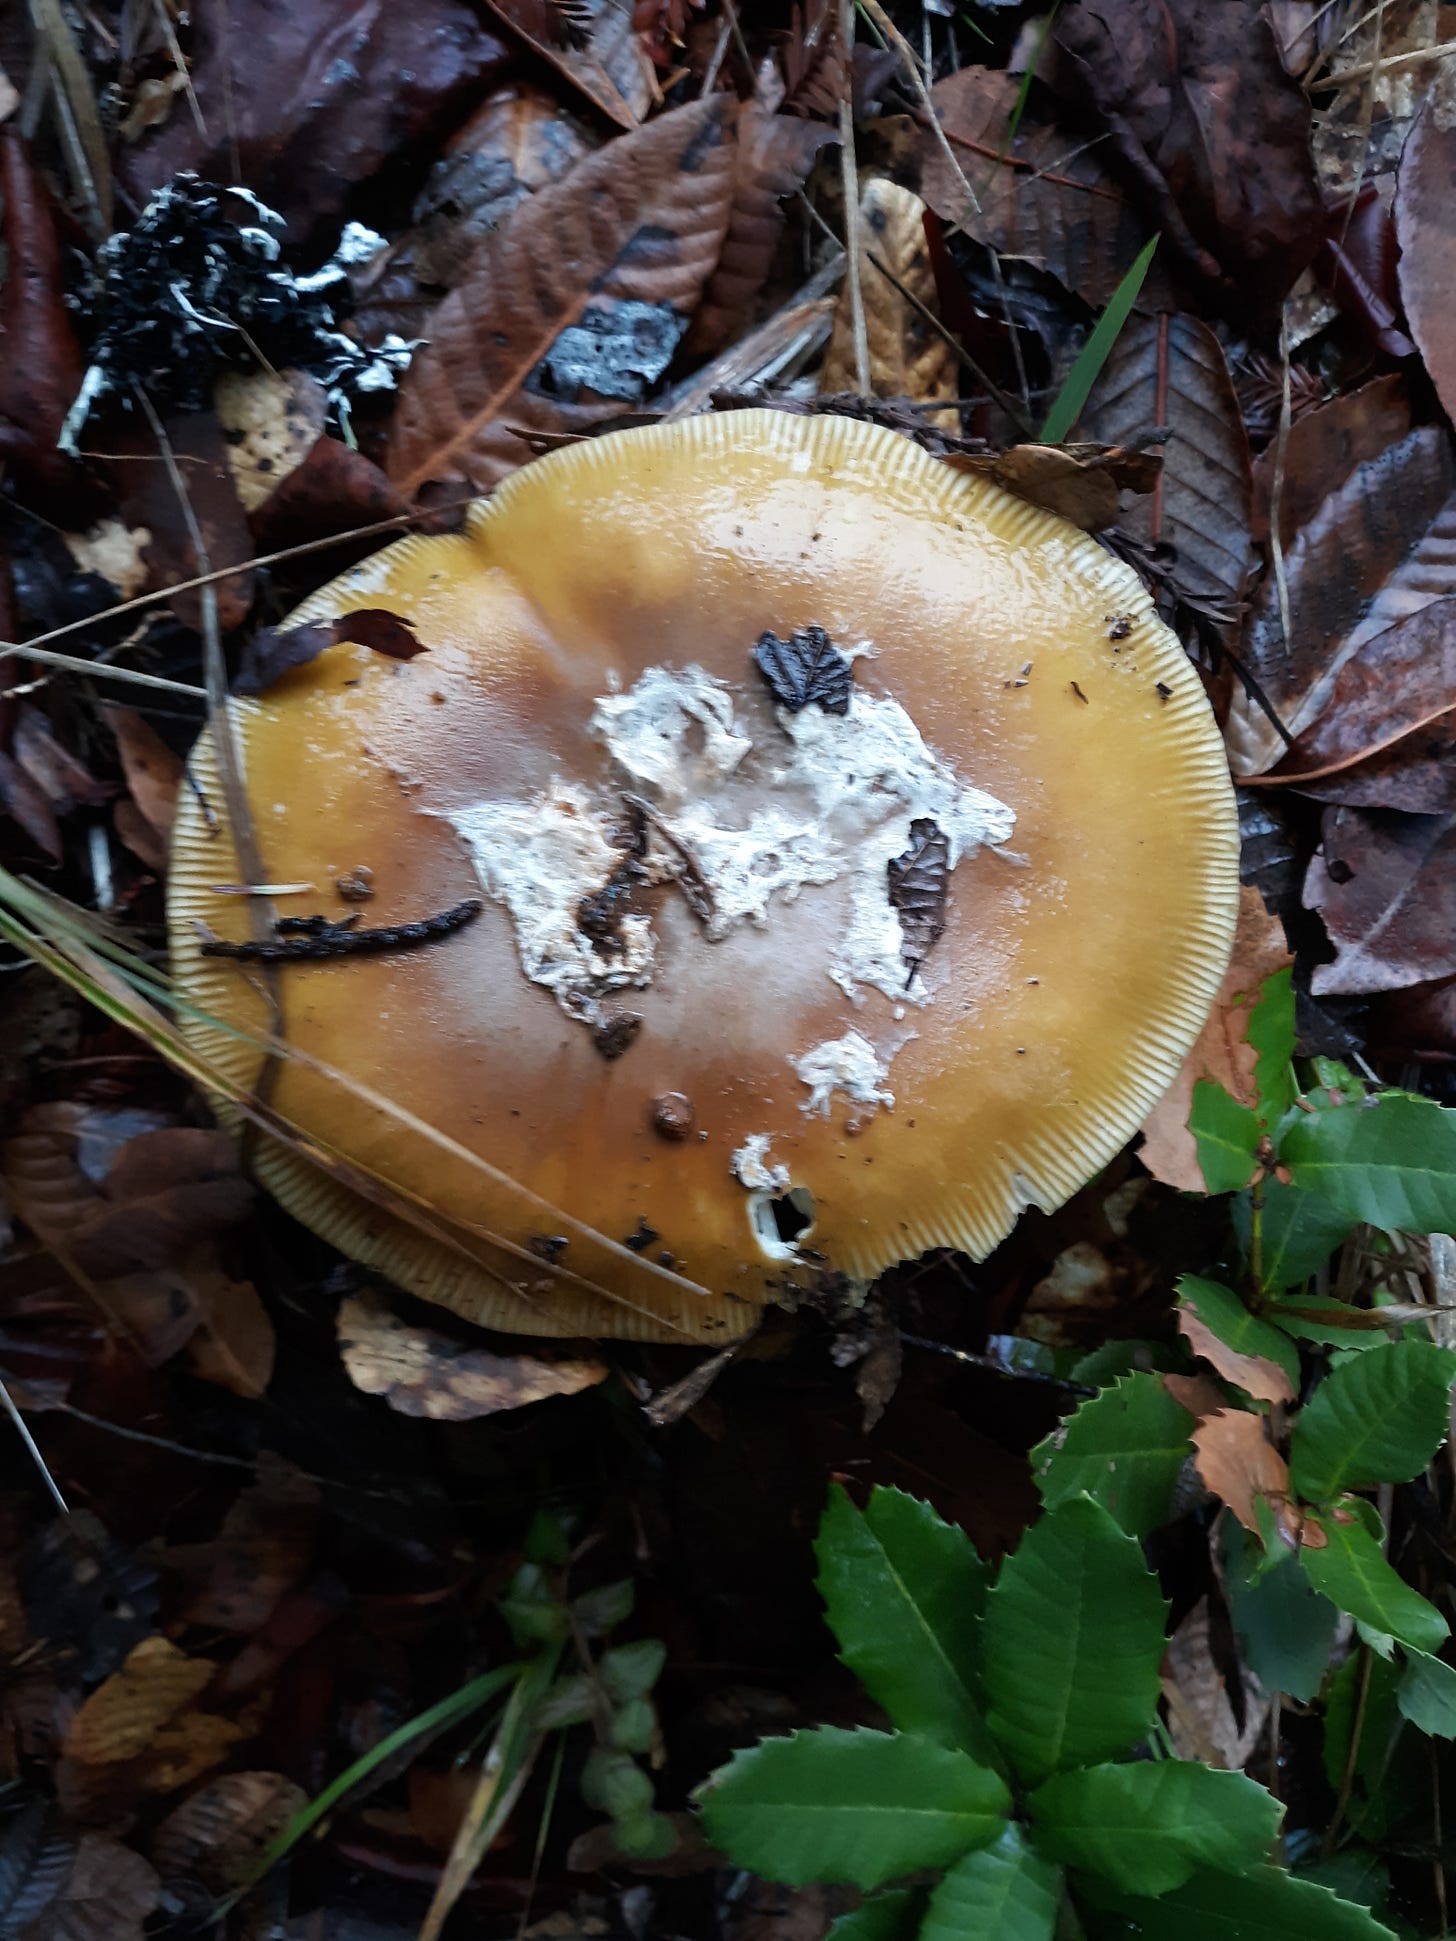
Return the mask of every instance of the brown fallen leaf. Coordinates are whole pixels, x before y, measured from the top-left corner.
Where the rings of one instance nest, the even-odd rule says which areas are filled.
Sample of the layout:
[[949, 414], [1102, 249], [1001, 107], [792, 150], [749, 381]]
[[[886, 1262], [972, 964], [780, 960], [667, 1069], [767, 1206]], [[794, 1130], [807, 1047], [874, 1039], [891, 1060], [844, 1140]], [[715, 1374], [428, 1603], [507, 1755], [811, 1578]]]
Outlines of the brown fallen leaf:
[[822, 147], [838, 140], [837, 130], [809, 120], [775, 112], [755, 98], [738, 111], [733, 197], [721, 252], [684, 343], [685, 354], [694, 358], [714, 355], [732, 343], [739, 334], [771, 270], [785, 224], [783, 200], [800, 189]]
[[1338, 806], [1325, 812], [1321, 848], [1310, 864], [1304, 887], [1304, 903], [1319, 913], [1338, 952], [1334, 963], [1316, 966], [1311, 983], [1317, 995], [1341, 995], [1393, 990], [1440, 979], [1456, 973], [1456, 814], [1418, 815]]
[[[115, 453], [121, 518], [129, 528], [144, 528], [150, 536], [144, 552], [154, 588], [193, 580], [201, 571], [178, 494], [160, 454], [158, 440], [146, 419], [134, 416], [107, 427], [107, 449]], [[163, 428], [184, 480], [191, 511], [200, 527], [211, 570], [251, 559], [253, 546], [228, 461], [228, 445], [216, 414], [209, 410], [171, 417]], [[243, 623], [252, 602], [253, 574], [244, 569], [226, 574], [215, 582], [219, 626], [226, 633]], [[169, 604], [184, 624], [200, 631], [203, 621], [201, 588], [175, 594]]]
[[207, 1782], [180, 1804], [159, 1825], [151, 1841], [151, 1860], [166, 1879], [194, 1881], [218, 1896], [244, 1883], [262, 1854], [291, 1818], [307, 1804], [307, 1793], [293, 1781], [274, 1771], [246, 1771], [224, 1774]]
[[1283, 68], [1274, 34], [1262, 12], [1189, 0], [1099, 0], [1059, 12], [1051, 29], [1082, 99], [1101, 121], [1131, 189], [1167, 242], [1197, 274], [1230, 283], [1263, 306], [1275, 305], [1313, 257], [1325, 229], [1325, 213], [1310, 149], [1310, 106], [1302, 90]]
[[59, 865], [64, 855], [64, 842], [56, 813], [42, 788], [8, 753], [0, 749], [0, 811], [9, 817], [50, 863]]
[[1284, 1369], [1268, 1358], [1243, 1353], [1228, 1346], [1198, 1317], [1195, 1300], [1185, 1295], [1179, 1309], [1179, 1328], [1193, 1352], [1209, 1362], [1224, 1379], [1243, 1389], [1257, 1400], [1283, 1404], [1294, 1400], [1294, 1389]]
[[1406, 316], [1432, 382], [1449, 417], [1456, 418], [1456, 316], [1452, 302], [1456, 284], [1456, 200], [1451, 191], [1456, 178], [1456, 71], [1448, 59], [1434, 63], [1428, 77], [1425, 103], [1409, 135], [1402, 155], [1395, 205], [1395, 222], [1400, 246], [1399, 283]]
[[[1304, 411], [1294, 418], [1285, 442], [1279, 503], [1281, 543], [1286, 552], [1326, 498], [1346, 481], [1358, 465], [1376, 458], [1411, 429], [1409, 401], [1403, 375], [1392, 373], [1375, 379], [1355, 390]], [[1253, 538], [1261, 542], [1268, 539], [1277, 457], [1277, 440], [1272, 439], [1254, 466]]]
[[131, 799], [148, 824], [163, 838], [170, 834], [184, 764], [138, 710], [110, 703], [103, 712], [115, 737]]
[[[1145, 223], [1106, 168], [1100, 144], [1088, 144], [1023, 117], [1012, 142], [1006, 136], [1021, 95], [1020, 78], [1004, 71], [969, 66], [935, 84], [930, 100], [960, 170], [953, 169], [939, 141], [926, 129], [919, 138], [920, 192], [932, 210], [992, 250], [1035, 263], [1095, 308], [1106, 304], [1148, 237]], [[1143, 293], [1145, 303], [1163, 300], [1167, 293], [1163, 266], [1155, 260]]]
[[301, 1581], [313, 1557], [317, 1534], [319, 1498], [317, 1488], [280, 1459], [266, 1457], [259, 1462], [259, 1481], [237, 1497], [216, 1537], [200, 1543], [175, 1546], [165, 1553], [167, 1564], [180, 1573], [186, 1589], [181, 1612], [188, 1622], [251, 1638], [265, 1624], [283, 1595]]
[[604, 1381], [610, 1369], [598, 1358], [554, 1358], [533, 1354], [502, 1356], [468, 1346], [436, 1329], [407, 1323], [394, 1314], [382, 1293], [368, 1290], [342, 1301], [336, 1323], [341, 1355], [351, 1381], [366, 1394], [381, 1396], [398, 1412], [441, 1420], [465, 1420], [520, 1407], [551, 1396], [575, 1393]]
[[[1343, 484], [1325, 499], [1284, 558], [1291, 633], [1285, 640], [1277, 575], [1268, 572], [1253, 602], [1240, 649], [1241, 659], [1293, 740], [1326, 713], [1340, 671], [1355, 653], [1394, 623], [1451, 592], [1449, 561], [1456, 538], [1456, 456], [1443, 429], [1419, 428], [1375, 458], [1357, 465]], [[1286, 743], [1254, 698], [1236, 689], [1225, 728], [1231, 763], [1237, 775], [1260, 775], [1284, 755]]]
[[1101, 531], [1119, 521], [1123, 491], [1141, 495], [1155, 490], [1163, 463], [1155, 454], [1079, 441], [1062, 447], [1040, 444], [1015, 445], [1000, 453], [944, 452], [944, 461], [954, 468], [989, 477], [1006, 490], [1091, 532]]
[[[936, 292], [924, 226], [925, 204], [908, 190], [884, 178], [872, 177], [864, 187], [857, 217], [864, 327], [868, 354], [869, 391], [877, 395], [927, 406], [957, 397], [959, 390], [959, 363], [948, 341], [927, 322], [924, 311], [935, 312]], [[852, 306], [847, 288], [841, 291], [830, 342], [818, 377], [821, 394], [859, 390]], [[952, 432], [959, 431], [959, 411], [954, 406], [925, 414], [928, 421]]]
[[[400, 492], [413, 497], [431, 479], [466, 479], [476, 491], [487, 489], [523, 461], [526, 449], [512, 428], [572, 430], [629, 408], [667, 365], [722, 249], [734, 187], [733, 104], [721, 94], [666, 114], [583, 162], [566, 180], [542, 190], [518, 207], [481, 246], [463, 283], [431, 314], [429, 347], [417, 355], [403, 383], [387, 456], [389, 476]], [[635, 347], [623, 368], [614, 368], [623, 334]]]
[[1163, 1375], [1163, 1385], [1178, 1403], [1198, 1420], [1227, 1406], [1227, 1399], [1223, 1392], [1211, 1378], [1205, 1374], [1183, 1375], [1170, 1372]]
[[251, 372], [225, 371], [214, 386], [214, 404], [225, 435], [227, 462], [244, 515], [252, 516], [306, 457], [324, 431], [328, 408], [325, 390], [317, 380], [297, 371], [260, 370]]
[[645, 118], [653, 98], [650, 70], [633, 30], [631, 0], [484, 0], [492, 15], [621, 129], [630, 130]]
[[1239, 1522], [1249, 1531], [1259, 1534], [1254, 1501], [1262, 1496], [1270, 1505], [1282, 1529], [1290, 1525], [1289, 1478], [1286, 1462], [1266, 1438], [1263, 1417], [1242, 1410], [1224, 1409], [1204, 1418], [1192, 1432], [1196, 1468], [1206, 1487], [1223, 1501]]
[[18, 1941], [144, 1941], [146, 1920], [161, 1899], [161, 1883], [153, 1867], [139, 1854], [107, 1834], [85, 1830], [74, 1843], [67, 1872], [38, 1916], [28, 1924], [13, 1929]]
[[1257, 890], [1245, 884], [1240, 891], [1239, 917], [1231, 961], [1202, 1031], [1174, 1081], [1142, 1125], [1143, 1143], [1138, 1158], [1154, 1177], [1183, 1191], [1202, 1193], [1204, 1184], [1195, 1141], [1188, 1127], [1194, 1084], [1202, 1078], [1215, 1081], [1248, 1106], [1257, 1103], [1254, 1076], [1256, 1054], [1245, 1037], [1249, 1011], [1266, 977], [1292, 963], [1281, 921], [1267, 911]]
[[1154, 428], [1166, 428], [1161, 481], [1151, 494], [1128, 508], [1120, 524], [1142, 544], [1172, 546], [1177, 587], [1198, 605], [1237, 615], [1251, 563], [1252, 475], [1247, 433], [1219, 339], [1208, 325], [1188, 314], [1134, 315], [1119, 335], [1081, 417], [1086, 434], [1112, 445], [1134, 445]]
[[233, 1279], [209, 1257], [184, 1264], [185, 1286], [197, 1306], [196, 1321], [189, 1338], [189, 1364], [194, 1375], [246, 1398], [257, 1399], [266, 1393], [274, 1370], [277, 1343], [273, 1323], [252, 1281]]
[[9, 271], [0, 290], [0, 338], [6, 349], [0, 364], [0, 460], [48, 494], [68, 494], [70, 523], [85, 524], [74, 517], [76, 491], [85, 489], [84, 474], [56, 449], [60, 430], [83, 377], [84, 363], [66, 304], [60, 244], [48, 191], [18, 127], [0, 128], [0, 200]]
[[289, 0], [251, 0], [244, 32], [229, 9], [200, 8], [193, 17], [190, 70], [199, 118], [183, 113], [145, 135], [118, 160], [118, 174], [138, 206], [182, 170], [216, 181], [240, 180], [297, 225], [300, 236], [343, 209], [351, 189], [399, 151], [418, 146], [480, 97], [508, 61], [508, 50], [464, 0], [412, 0], [405, 6], [382, 0], [314, 0], [306, 7]]
[[408, 509], [405, 499], [393, 489], [381, 468], [365, 455], [332, 435], [319, 438], [303, 462], [293, 470], [249, 521], [257, 552], [262, 553], [311, 540], [349, 532], [398, 517]]

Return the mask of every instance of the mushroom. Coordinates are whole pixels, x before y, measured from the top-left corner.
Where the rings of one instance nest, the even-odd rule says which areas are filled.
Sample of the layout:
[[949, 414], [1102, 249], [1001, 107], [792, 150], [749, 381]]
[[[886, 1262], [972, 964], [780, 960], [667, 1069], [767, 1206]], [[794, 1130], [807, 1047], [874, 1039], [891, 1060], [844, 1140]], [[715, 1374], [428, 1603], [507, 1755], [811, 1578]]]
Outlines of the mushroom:
[[[984, 1257], [1028, 1205], [1054, 1210], [1127, 1142], [1197, 1037], [1229, 958], [1238, 894], [1236, 815], [1221, 742], [1198, 675], [1132, 572], [1076, 528], [866, 422], [753, 410], [615, 433], [556, 452], [514, 475], [451, 536], [406, 538], [314, 595], [289, 624], [333, 621], [335, 643], [234, 712], [264, 881], [316, 885], [313, 929], [338, 948], [275, 973], [288, 1051], [270, 1069], [271, 1108], [359, 1171], [334, 1177], [269, 1133], [249, 1141], [257, 1176], [304, 1224], [406, 1288], [478, 1322], [527, 1333], [721, 1341], [748, 1330], [763, 1304], [868, 1282], [890, 1264], [942, 1245]], [[259, 1078], [268, 1013], [258, 970], [207, 950], [206, 937], [247, 945], [247, 911], [211, 887], [239, 876], [211, 736], [203, 735], [176, 818], [170, 892], [172, 959], [192, 1038], [234, 1085]], [[350, 612], [397, 614], [425, 651], [396, 661], [349, 637]], [[405, 925], [451, 920], [357, 950], [337, 924]], [[374, 895], [363, 914], [343, 901], [366, 868]]]

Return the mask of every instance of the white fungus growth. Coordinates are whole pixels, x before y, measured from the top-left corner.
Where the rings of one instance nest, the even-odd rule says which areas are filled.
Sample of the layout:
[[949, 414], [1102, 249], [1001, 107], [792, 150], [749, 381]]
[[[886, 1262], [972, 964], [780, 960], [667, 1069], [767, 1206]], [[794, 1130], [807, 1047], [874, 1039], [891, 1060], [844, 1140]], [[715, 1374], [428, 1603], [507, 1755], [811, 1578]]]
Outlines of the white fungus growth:
[[802, 1108], [808, 1116], [828, 1116], [833, 1096], [837, 1092], [856, 1104], [874, 1108], [894, 1106], [894, 1095], [883, 1087], [888, 1074], [888, 1062], [862, 1034], [852, 1030], [838, 1038], [822, 1042], [790, 1063], [801, 1081], [811, 1092]]
[[784, 1191], [790, 1185], [790, 1173], [787, 1167], [772, 1161], [770, 1151], [772, 1134], [755, 1133], [749, 1136], [743, 1145], [732, 1154], [730, 1170], [743, 1186], [751, 1191], [773, 1193]]

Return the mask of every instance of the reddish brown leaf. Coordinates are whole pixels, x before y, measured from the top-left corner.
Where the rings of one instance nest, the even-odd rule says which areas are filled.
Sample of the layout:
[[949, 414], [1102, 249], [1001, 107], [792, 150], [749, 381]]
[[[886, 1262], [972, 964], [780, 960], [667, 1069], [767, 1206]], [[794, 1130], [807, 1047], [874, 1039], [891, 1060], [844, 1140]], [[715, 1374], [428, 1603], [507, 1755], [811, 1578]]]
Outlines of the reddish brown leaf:
[[[144, 527], [152, 536], [144, 552], [154, 587], [194, 579], [200, 570], [182, 505], [160, 453], [156, 437], [145, 419], [135, 418], [107, 428], [107, 448], [126, 457], [116, 467], [122, 515], [128, 527]], [[170, 419], [164, 429], [176, 456], [194, 516], [202, 532], [211, 570], [251, 558], [251, 539], [227, 459], [227, 444], [215, 413], [210, 410]], [[226, 633], [242, 623], [252, 600], [252, 574], [246, 570], [226, 575], [215, 583], [219, 624]], [[202, 622], [201, 588], [177, 595], [171, 605], [184, 624], [200, 630]]]
[[225, 1774], [206, 1783], [169, 1814], [157, 1829], [151, 1845], [152, 1860], [165, 1878], [195, 1881], [215, 1894], [224, 1894], [244, 1882], [264, 1851], [293, 1816], [307, 1803], [307, 1795], [294, 1781], [274, 1772], [251, 1771]]
[[80, 806], [98, 806], [114, 793], [113, 787], [94, 778], [84, 763], [58, 739], [47, 717], [34, 704], [22, 702], [17, 712], [11, 745], [16, 760], [43, 792], [58, 814], [65, 816]]
[[260, 1465], [259, 1481], [236, 1500], [216, 1538], [171, 1549], [166, 1561], [183, 1575], [187, 1589], [182, 1613], [190, 1622], [249, 1637], [266, 1623], [282, 1595], [301, 1580], [313, 1556], [318, 1518], [318, 1489], [277, 1459]]
[[1390, 990], [1444, 978], [1456, 971], [1456, 815], [1409, 815], [1388, 811], [1336, 807], [1324, 814], [1322, 851], [1310, 863], [1303, 900], [1321, 916], [1338, 953], [1335, 963], [1316, 967], [1312, 986], [1319, 994], [1339, 995]]
[[1207, 325], [1189, 315], [1133, 316], [1119, 335], [1082, 417], [1087, 434], [1112, 446], [1137, 444], [1153, 429], [1167, 427], [1161, 484], [1125, 511], [1121, 524], [1135, 539], [1174, 548], [1176, 583], [1190, 598], [1220, 610], [1235, 611], [1242, 598], [1250, 563], [1251, 464], [1245, 427], [1218, 338]]
[[[1391, 373], [1295, 417], [1285, 442], [1280, 501], [1280, 540], [1287, 553], [1300, 529], [1309, 522], [1325, 499], [1345, 482], [1358, 465], [1374, 459], [1410, 432], [1410, 406], [1402, 376]], [[1253, 536], [1258, 542], [1268, 538], [1276, 459], [1275, 443], [1271, 442], [1254, 466]]]
[[1192, 1432], [1196, 1468], [1206, 1487], [1222, 1500], [1244, 1528], [1258, 1534], [1255, 1500], [1263, 1496], [1275, 1510], [1276, 1516], [1287, 1511], [1289, 1499], [1289, 1474], [1284, 1460], [1266, 1438], [1263, 1417], [1243, 1410], [1223, 1409], [1203, 1419]]
[[1292, 962], [1286, 946], [1282, 922], [1268, 913], [1256, 888], [1241, 888], [1239, 918], [1232, 959], [1207, 1022], [1170, 1089], [1144, 1122], [1140, 1159], [1154, 1177], [1184, 1191], [1202, 1192], [1205, 1188], [1195, 1142], [1187, 1127], [1195, 1082], [1210, 1078], [1246, 1104], [1256, 1103], [1254, 1076], [1256, 1053], [1247, 1042], [1246, 1029], [1250, 1006], [1267, 976]]
[[[1445, 432], [1428, 428], [1415, 431], [1374, 459], [1358, 464], [1298, 535], [1284, 562], [1292, 639], [1285, 641], [1276, 576], [1268, 572], [1253, 603], [1240, 656], [1291, 736], [1297, 738], [1327, 710], [1340, 669], [1362, 646], [1394, 623], [1451, 592], [1450, 557], [1456, 538], [1456, 464]], [[1285, 743], [1255, 700], [1236, 691], [1226, 728], [1231, 764], [1237, 774], [1260, 774], [1283, 755]]]
[[733, 197], [720, 259], [709, 280], [684, 348], [690, 356], [712, 356], [725, 347], [739, 332], [770, 271], [785, 222], [782, 200], [800, 188], [823, 145], [838, 141], [837, 131], [820, 123], [771, 112], [754, 99], [742, 106], [738, 121]]
[[1275, 37], [1263, 13], [1236, 6], [1206, 6], [1199, 0], [1093, 0], [1058, 12], [1053, 31], [1085, 98], [1099, 116], [1136, 192], [1167, 241], [1199, 274], [1227, 278], [1265, 304], [1277, 303], [1311, 259], [1324, 231], [1324, 210], [1310, 150], [1310, 109], [1303, 92], [1282, 66]]
[[240, 181], [297, 223], [299, 234], [342, 209], [352, 186], [373, 174], [388, 157], [419, 142], [480, 94], [506, 63], [506, 49], [463, 0], [315, 0], [303, 7], [290, 0], [252, 0], [244, 28], [229, 7], [201, 7], [194, 11], [191, 74], [203, 129], [186, 113], [178, 113], [120, 157], [119, 173], [139, 204], [183, 169], [219, 181]]
[[1456, 287], [1456, 125], [1456, 70], [1448, 59], [1432, 64], [1425, 104], [1408, 137], [1401, 161], [1394, 217], [1400, 246], [1399, 282], [1406, 315], [1429, 374], [1448, 416], [1456, 420], [1456, 312], [1452, 305]]
[[1302, 788], [1324, 800], [1429, 814], [1456, 810], [1456, 772], [1448, 760], [1456, 727], [1456, 597], [1435, 601], [1377, 635], [1338, 674], [1326, 712], [1301, 737], [1269, 778]]
[[50, 489], [75, 488], [79, 470], [55, 448], [62, 424], [79, 388], [84, 366], [64, 301], [64, 281], [53, 213], [44, 183], [32, 167], [26, 144], [17, 127], [0, 129], [0, 201], [3, 205], [3, 237], [9, 261], [0, 296], [0, 460]]
[[190, 1267], [187, 1278], [188, 1290], [199, 1305], [199, 1325], [191, 1340], [190, 1361], [194, 1374], [246, 1398], [257, 1399], [265, 1393], [272, 1376], [276, 1353], [276, 1335], [270, 1318], [252, 1282], [236, 1280], [210, 1264]]
[[183, 760], [172, 751], [142, 714], [131, 708], [112, 704], [104, 711], [116, 740], [131, 798], [146, 821], [163, 836], [169, 835], [183, 773]]
[[603, 1381], [609, 1371], [606, 1364], [597, 1358], [553, 1358], [547, 1355], [502, 1356], [462, 1345], [460, 1340], [435, 1329], [411, 1324], [394, 1315], [382, 1293], [367, 1291], [342, 1302], [337, 1323], [341, 1355], [352, 1382], [366, 1394], [382, 1395], [397, 1412], [456, 1422], [520, 1407], [553, 1395], [571, 1394]]
[[1264, 1357], [1242, 1353], [1229, 1347], [1198, 1317], [1195, 1301], [1185, 1296], [1179, 1310], [1179, 1327], [1194, 1353], [1208, 1361], [1224, 1379], [1243, 1389], [1255, 1399], [1275, 1403], [1294, 1400], [1294, 1390], [1285, 1371], [1276, 1363]]
[[796, 2], [791, 9], [791, 26], [779, 53], [784, 85], [785, 112], [834, 120], [849, 81], [848, 63], [845, 58], [837, 11], [830, 0], [809, 0], [802, 9]]
[[630, 130], [645, 118], [653, 98], [649, 72], [635, 33], [629, 0], [484, 0], [493, 15], [620, 128]]
[[412, 497], [431, 479], [465, 479], [482, 491], [521, 463], [527, 451], [510, 427], [567, 431], [628, 408], [641, 395], [641, 383], [617, 383], [617, 394], [581, 385], [543, 361], [573, 332], [565, 348], [590, 356], [603, 336], [635, 320], [673, 349], [720, 255], [734, 190], [733, 104], [721, 94], [665, 115], [586, 160], [564, 181], [542, 190], [516, 209], [478, 251], [466, 279], [431, 315], [429, 348], [418, 354], [404, 383], [392, 431], [387, 470], [398, 489]]
[[[1146, 227], [1102, 162], [1100, 147], [1077, 142], [1060, 131], [1023, 120], [1013, 143], [1007, 144], [1007, 129], [1021, 91], [1017, 76], [969, 66], [935, 84], [931, 97], [937, 117], [980, 208], [970, 202], [964, 184], [929, 131], [921, 134], [922, 196], [934, 211], [992, 249], [1036, 263], [1089, 303], [1099, 308], [1108, 301], [1147, 237]], [[1155, 301], [1162, 285], [1161, 267], [1155, 262], [1143, 300]]]
[[329, 435], [319, 439], [303, 462], [292, 472], [249, 521], [257, 551], [262, 554], [289, 545], [347, 532], [401, 515], [408, 507], [377, 465], [364, 454]]
[[44, 792], [28, 773], [6, 753], [0, 750], [0, 810], [9, 816], [50, 863], [59, 865], [64, 853], [64, 844], [56, 814]]
[[1413, 357], [1416, 348], [1400, 325], [1398, 282], [1398, 246], [1395, 225], [1386, 202], [1373, 182], [1367, 182], [1340, 218], [1339, 228], [1322, 243], [1314, 268], [1341, 306], [1357, 320], [1375, 348], [1394, 359]]
[[1196, 1419], [1200, 1419], [1226, 1406], [1226, 1397], [1212, 1378], [1204, 1374], [1184, 1375], [1169, 1372], [1162, 1377], [1164, 1386], [1172, 1397]]

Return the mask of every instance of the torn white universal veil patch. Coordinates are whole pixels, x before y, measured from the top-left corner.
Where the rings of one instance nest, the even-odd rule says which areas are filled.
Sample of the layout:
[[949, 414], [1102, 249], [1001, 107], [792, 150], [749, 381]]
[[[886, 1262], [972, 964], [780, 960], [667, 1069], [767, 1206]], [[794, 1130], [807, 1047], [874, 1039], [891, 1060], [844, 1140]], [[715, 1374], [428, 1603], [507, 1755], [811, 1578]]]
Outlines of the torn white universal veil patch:
[[[977, 846], [1005, 844], [1015, 827], [1012, 809], [962, 780], [927, 744], [901, 704], [854, 685], [843, 714], [808, 706], [796, 712], [742, 695], [698, 666], [649, 668], [629, 690], [596, 701], [590, 725], [610, 757], [615, 782], [591, 791], [561, 782], [528, 801], [479, 801], [448, 814], [466, 842], [483, 889], [510, 912], [525, 974], [551, 991], [568, 1015], [592, 1027], [603, 1022], [602, 1001], [615, 990], [651, 985], [656, 964], [652, 920], [633, 901], [636, 891], [670, 885], [686, 898], [711, 942], [743, 925], [770, 926], [775, 905], [791, 903], [806, 886], [848, 882], [849, 915], [831, 946], [827, 973], [853, 1001], [869, 986], [902, 1005], [933, 1002], [935, 975], [907, 980], [902, 922], [887, 893], [887, 866], [907, 850], [914, 820], [930, 817], [947, 838], [949, 870]], [[835, 1092], [871, 1109], [890, 1103], [887, 1056], [856, 1031], [796, 1058], [809, 1112], [827, 1112]], [[583, 907], [601, 914], [583, 928]]]

